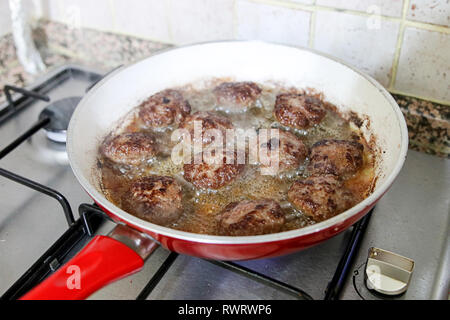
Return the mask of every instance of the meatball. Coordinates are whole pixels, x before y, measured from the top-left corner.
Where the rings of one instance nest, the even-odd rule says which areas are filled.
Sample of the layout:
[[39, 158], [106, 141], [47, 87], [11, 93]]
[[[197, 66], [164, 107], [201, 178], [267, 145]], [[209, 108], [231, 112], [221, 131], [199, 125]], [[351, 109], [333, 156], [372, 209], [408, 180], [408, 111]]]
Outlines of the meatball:
[[214, 88], [213, 92], [214, 92], [219, 107], [226, 111], [231, 112], [240, 112], [244, 111], [249, 107], [251, 107], [262, 92], [261, 88], [255, 83], [251, 82], [224, 82]]
[[130, 194], [124, 202], [126, 203], [125, 207], [137, 216], [150, 222], [162, 225], [167, 225], [176, 221], [183, 212], [182, 201], [182, 189], [178, 182], [171, 177], [167, 176], [158, 176], [148, 176], [137, 180], [132, 183], [130, 189]]
[[274, 117], [283, 125], [299, 129], [306, 129], [316, 124], [320, 123], [327, 113], [322, 103], [319, 99], [307, 95], [288, 93], [284, 93], [277, 95], [274, 110]]
[[342, 182], [337, 176], [329, 174], [323, 175], [313, 175], [304, 180], [298, 180], [293, 183], [288, 192], [288, 199], [294, 207], [317, 222], [325, 220], [342, 212], [353, 206], [356, 202], [355, 196], [344, 186]]
[[[219, 163], [208, 163], [204, 160], [198, 164], [194, 163], [184, 164], [183, 168], [184, 172], [184, 178], [198, 188], [203, 189], [218, 189], [232, 182], [236, 177], [240, 175], [244, 168], [244, 164], [237, 164], [237, 155], [234, 153], [224, 151], [221, 161], [216, 161]], [[233, 161], [229, 160], [227, 164], [227, 157], [234, 160]]]
[[117, 164], [130, 165], [137, 165], [150, 160], [157, 154], [157, 145], [152, 135], [140, 132], [133, 132], [131, 133], [123, 133], [112, 137], [108, 137], [101, 146], [100, 149], [101, 154], [107, 159]]
[[338, 140], [330, 139], [332, 140], [322, 140], [314, 144], [311, 149], [310, 162], [308, 169], [311, 173], [324, 174], [332, 174], [343, 177], [349, 177], [358, 171], [363, 166], [363, 152], [364, 148], [363, 145], [356, 141]]
[[239, 202], [230, 203], [218, 216], [218, 231], [220, 235], [239, 236], [258, 235], [279, 232], [285, 222], [285, 217], [279, 204], [272, 200], [263, 199], [259, 200], [246, 200]]
[[276, 152], [277, 146], [279, 151], [278, 156], [278, 172], [284, 172], [299, 167], [304, 161], [308, 154], [308, 149], [300, 138], [299, 138], [293, 133], [281, 130], [278, 130], [278, 138], [272, 138], [267, 135], [266, 137], [259, 135], [258, 142], [261, 149], [267, 149], [261, 151], [265, 154], [270, 155], [270, 152]]
[[[215, 129], [221, 131], [223, 140], [225, 140], [226, 132], [227, 129], [233, 129], [234, 127], [229, 119], [213, 112], [205, 111], [199, 111], [195, 113], [186, 117], [182, 124], [181, 123], [180, 128], [185, 129], [190, 133], [192, 143], [201, 142], [204, 147], [214, 141], [214, 137], [207, 134], [207, 130]], [[194, 134], [194, 122], [198, 122], [202, 121], [201, 122], [201, 137], [199, 140]]]
[[191, 107], [188, 101], [184, 99], [183, 95], [179, 90], [167, 89], [153, 95], [144, 102], [141, 105], [139, 109], [139, 116], [141, 120], [146, 127], [156, 128], [165, 127], [175, 124], [179, 124], [191, 111]]

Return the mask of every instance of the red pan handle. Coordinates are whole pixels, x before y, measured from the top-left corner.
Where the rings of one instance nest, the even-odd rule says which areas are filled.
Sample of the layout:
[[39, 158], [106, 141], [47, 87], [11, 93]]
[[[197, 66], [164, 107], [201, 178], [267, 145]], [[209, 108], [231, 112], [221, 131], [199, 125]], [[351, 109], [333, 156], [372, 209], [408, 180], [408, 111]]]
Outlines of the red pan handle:
[[85, 299], [95, 291], [112, 282], [138, 271], [143, 267], [144, 261], [136, 252], [126, 245], [115, 239], [106, 236], [98, 235], [73, 258], [45, 280], [22, 297], [21, 300], [41, 300], [45, 299], [54, 300], [64, 300]]

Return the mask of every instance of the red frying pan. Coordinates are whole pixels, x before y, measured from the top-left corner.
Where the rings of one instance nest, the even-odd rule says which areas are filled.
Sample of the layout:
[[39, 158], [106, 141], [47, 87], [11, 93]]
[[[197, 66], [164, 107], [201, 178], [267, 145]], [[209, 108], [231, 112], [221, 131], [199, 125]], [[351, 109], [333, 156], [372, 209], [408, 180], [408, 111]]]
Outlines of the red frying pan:
[[[115, 220], [122, 223], [108, 236], [97, 236], [74, 258], [26, 295], [22, 299], [83, 299], [107, 283], [137, 271], [143, 266], [143, 260], [156, 248], [155, 241], [171, 251], [209, 259], [230, 260], [259, 259], [287, 254], [313, 246], [345, 230], [365, 215], [386, 192], [400, 171], [406, 156], [408, 144], [407, 127], [399, 107], [389, 93], [378, 83], [370, 77], [339, 61], [310, 50], [262, 42], [232, 41], [200, 44], [177, 48], [155, 55], [112, 73], [95, 86], [81, 101], [72, 117], [68, 131], [67, 148], [71, 166], [77, 178], [86, 191], [103, 210]], [[204, 79], [224, 77], [239, 81], [265, 82], [269, 80], [278, 81], [300, 88], [312, 88], [323, 93], [326, 100], [334, 104], [343, 112], [351, 111], [366, 117], [362, 129], [367, 141], [375, 141], [379, 149], [376, 155], [376, 183], [373, 193], [359, 204], [334, 217], [319, 223], [296, 230], [264, 235], [239, 237], [204, 235], [180, 231], [156, 225], [138, 218], [124, 211], [106, 199], [99, 187], [98, 173], [95, 168], [98, 146], [117, 121], [141, 101], [158, 91]]]

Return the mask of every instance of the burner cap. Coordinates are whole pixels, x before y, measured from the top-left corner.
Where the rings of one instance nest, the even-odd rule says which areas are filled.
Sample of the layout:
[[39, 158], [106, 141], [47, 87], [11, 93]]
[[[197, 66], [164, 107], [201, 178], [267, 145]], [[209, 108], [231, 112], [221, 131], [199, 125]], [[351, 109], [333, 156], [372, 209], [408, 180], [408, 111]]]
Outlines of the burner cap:
[[47, 137], [53, 141], [65, 143], [66, 141], [66, 134], [70, 119], [76, 107], [80, 101], [82, 97], [68, 97], [54, 102], [50, 104], [41, 112], [39, 116], [39, 120], [46, 118], [50, 118], [50, 122], [43, 128], [47, 131]]

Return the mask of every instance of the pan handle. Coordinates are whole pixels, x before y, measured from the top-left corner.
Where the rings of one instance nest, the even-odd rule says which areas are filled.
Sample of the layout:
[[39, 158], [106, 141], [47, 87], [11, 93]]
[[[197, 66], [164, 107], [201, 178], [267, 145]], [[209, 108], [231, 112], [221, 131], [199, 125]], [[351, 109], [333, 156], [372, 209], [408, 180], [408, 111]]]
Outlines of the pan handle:
[[119, 241], [107, 236], [100, 235], [93, 238], [91, 242], [87, 245], [74, 257], [50, 276], [22, 297], [19, 300], [66, 300], [85, 299], [95, 291], [112, 282], [134, 273], [142, 269], [144, 262], [143, 258], [131, 248]]

